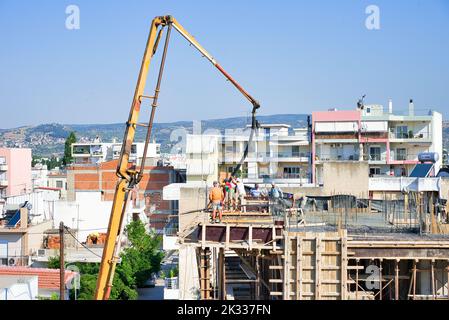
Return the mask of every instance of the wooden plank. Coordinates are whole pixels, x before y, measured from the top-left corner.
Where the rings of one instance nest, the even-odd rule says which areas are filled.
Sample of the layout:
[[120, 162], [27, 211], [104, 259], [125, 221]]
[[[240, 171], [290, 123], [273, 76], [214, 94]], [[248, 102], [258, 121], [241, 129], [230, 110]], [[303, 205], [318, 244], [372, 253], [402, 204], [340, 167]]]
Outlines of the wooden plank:
[[230, 234], [230, 225], [226, 225], [225, 243], [225, 250], [229, 250]]
[[283, 270], [284, 267], [282, 266], [270, 265], [269, 268], [271, 270]]
[[302, 240], [300, 236], [298, 234], [297, 239], [297, 251], [296, 249], [297, 255], [297, 288], [296, 286], [297, 298], [298, 300], [302, 300], [303, 286], [302, 262], [303, 261], [302, 256]]
[[289, 263], [290, 253], [290, 242], [289, 238], [288, 233], [284, 232], [284, 261], [283, 290], [284, 293], [283, 298], [285, 300], [289, 300], [290, 296], [289, 295], [289, 289], [290, 285], [288, 280], [290, 279], [290, 267]]
[[253, 227], [250, 225], [248, 229], [248, 238], [249, 246], [249, 250], [252, 250], [253, 244], [252, 246], [253, 238]]
[[347, 289], [348, 291], [347, 284], [348, 273], [347, 270], [347, 239], [346, 234], [344, 234], [341, 240], [341, 255], [340, 259], [341, 265], [341, 279], [340, 277], [341, 285], [341, 299], [346, 301], [347, 297]]
[[206, 224], [203, 224], [202, 227], [202, 240], [201, 247], [204, 251], [205, 248], [206, 238]]
[[321, 273], [321, 234], [318, 234], [315, 240], [315, 298], [316, 300], [320, 300], [321, 296], [320, 295], [321, 287], [320, 283], [321, 279], [320, 271]]

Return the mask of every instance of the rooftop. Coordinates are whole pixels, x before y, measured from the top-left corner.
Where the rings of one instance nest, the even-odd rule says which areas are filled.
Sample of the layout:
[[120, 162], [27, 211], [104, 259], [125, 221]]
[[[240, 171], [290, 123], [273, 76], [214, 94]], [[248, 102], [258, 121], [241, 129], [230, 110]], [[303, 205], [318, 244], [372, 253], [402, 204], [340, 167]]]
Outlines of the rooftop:
[[[23, 267], [8, 267], [0, 266], [0, 276], [7, 275], [32, 276], [38, 276], [38, 287], [41, 289], [59, 289], [60, 275], [60, 270], [58, 269], [37, 268]], [[65, 284], [69, 283], [76, 275], [75, 272], [65, 270]]]

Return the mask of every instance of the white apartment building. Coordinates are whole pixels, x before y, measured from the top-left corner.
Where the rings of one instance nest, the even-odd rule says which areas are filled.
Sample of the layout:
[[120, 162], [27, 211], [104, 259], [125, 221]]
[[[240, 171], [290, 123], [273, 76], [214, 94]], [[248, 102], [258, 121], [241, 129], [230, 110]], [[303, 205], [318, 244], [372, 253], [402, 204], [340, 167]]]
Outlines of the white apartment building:
[[[242, 177], [245, 184], [268, 184], [272, 182], [282, 185], [293, 187], [309, 183], [310, 174], [310, 146], [307, 128], [299, 128], [293, 129], [287, 124], [263, 124], [255, 132], [252, 144], [249, 148], [249, 152], [237, 176]], [[244, 130], [229, 130], [222, 136], [218, 134], [214, 135], [186, 135], [186, 150], [187, 182], [198, 181], [206, 181], [208, 185], [218, 178], [224, 178], [231, 174], [241, 160], [248, 142], [251, 131], [249, 127]]]
[[322, 112], [314, 112], [312, 116], [312, 167], [313, 181], [322, 185], [322, 163], [330, 161], [369, 161], [369, 175], [408, 176], [418, 162], [418, 154], [425, 152], [438, 152], [439, 158], [435, 165], [435, 173], [439, 170], [442, 164], [443, 151], [442, 138], [442, 115], [438, 112], [427, 110], [416, 111], [413, 101], [411, 99], [407, 111], [402, 114], [393, 113], [393, 106], [391, 100], [386, 111], [382, 105], [366, 105], [362, 110], [333, 110]]
[[[118, 143], [88, 142], [90, 143], [76, 143], [72, 144], [72, 155], [74, 160], [74, 164], [96, 164], [107, 161], [118, 159], [120, 155], [122, 144]], [[143, 157], [143, 153], [145, 144], [143, 141], [139, 143], [133, 143], [131, 148], [130, 161], [134, 162]], [[147, 158], [157, 158], [160, 154], [160, 144], [154, 143], [149, 143], [148, 145]]]

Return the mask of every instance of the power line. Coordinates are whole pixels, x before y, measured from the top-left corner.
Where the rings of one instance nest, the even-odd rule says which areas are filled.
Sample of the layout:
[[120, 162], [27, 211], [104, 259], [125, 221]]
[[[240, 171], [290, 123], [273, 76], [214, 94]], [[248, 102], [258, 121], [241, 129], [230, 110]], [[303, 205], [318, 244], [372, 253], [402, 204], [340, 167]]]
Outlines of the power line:
[[69, 235], [70, 235], [83, 247], [96, 256], [100, 258], [101, 258], [103, 257], [99, 255], [93, 251], [81, 242], [72, 234], [67, 226], [64, 226], [64, 227], [67, 231]]

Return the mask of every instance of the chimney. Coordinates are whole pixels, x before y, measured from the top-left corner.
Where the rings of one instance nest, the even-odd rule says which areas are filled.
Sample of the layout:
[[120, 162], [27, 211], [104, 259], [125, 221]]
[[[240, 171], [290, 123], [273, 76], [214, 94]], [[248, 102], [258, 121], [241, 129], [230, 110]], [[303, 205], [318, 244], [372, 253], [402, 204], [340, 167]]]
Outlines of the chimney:
[[388, 104], [388, 113], [391, 114], [393, 113], [393, 104], [392, 99], [389, 99]]
[[413, 99], [410, 99], [409, 104], [409, 116], [414, 116], [414, 106]]

